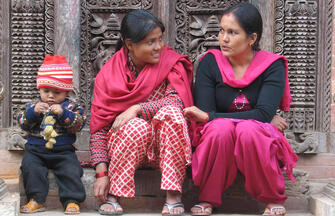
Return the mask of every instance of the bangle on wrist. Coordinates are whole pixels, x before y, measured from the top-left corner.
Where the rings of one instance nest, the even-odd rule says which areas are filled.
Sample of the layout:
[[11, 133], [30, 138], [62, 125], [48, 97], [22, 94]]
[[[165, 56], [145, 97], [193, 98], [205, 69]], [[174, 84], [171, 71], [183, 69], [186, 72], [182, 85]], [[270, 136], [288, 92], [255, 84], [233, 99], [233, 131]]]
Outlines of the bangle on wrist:
[[108, 176], [108, 172], [106, 171], [102, 172], [100, 172], [96, 173], [95, 177], [98, 178], [105, 177], [103, 176]]

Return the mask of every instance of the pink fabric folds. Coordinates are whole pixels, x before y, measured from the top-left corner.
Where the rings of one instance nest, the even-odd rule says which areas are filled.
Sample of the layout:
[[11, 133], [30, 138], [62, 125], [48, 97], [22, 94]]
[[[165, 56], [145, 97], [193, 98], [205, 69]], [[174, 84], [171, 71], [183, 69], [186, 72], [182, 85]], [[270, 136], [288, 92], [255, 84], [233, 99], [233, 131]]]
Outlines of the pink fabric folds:
[[222, 193], [234, 182], [237, 172], [240, 171], [244, 177], [244, 184], [246, 191], [259, 201], [265, 203], [282, 203], [286, 200], [285, 191], [285, 182], [281, 171], [285, 171], [288, 177], [291, 181], [295, 182], [292, 172], [292, 168], [295, 167], [298, 158], [285, 138], [275, 127], [268, 123], [264, 123], [253, 120], [246, 120], [219, 118], [206, 124], [201, 131], [201, 137], [200, 142], [192, 156], [192, 172], [195, 185], [200, 187], [199, 201], [211, 202], [215, 206], [221, 206]]
[[260, 75], [275, 61], [279, 59], [283, 59], [285, 66], [285, 79], [286, 83], [285, 86], [284, 95], [281, 101], [279, 108], [284, 111], [288, 111], [290, 109], [290, 105], [292, 101], [290, 93], [289, 83], [288, 76], [288, 63], [287, 59], [283, 56], [264, 51], [259, 51], [255, 52], [255, 55], [247, 70], [242, 78], [243, 79], [234, 79], [234, 72], [232, 67], [228, 60], [228, 58], [224, 56], [220, 50], [216, 49], [212, 49], [203, 55], [202, 58], [210, 53], [214, 55], [215, 58], [222, 76], [223, 82], [228, 85], [234, 88], [243, 88], [247, 86], [251, 83]]
[[162, 49], [160, 61], [155, 65], [147, 64], [140, 73], [135, 81], [128, 81], [127, 76], [130, 72], [128, 66], [127, 67], [128, 55], [127, 50], [123, 48], [114, 54], [112, 58], [107, 61], [96, 77], [95, 82], [94, 97], [91, 109], [90, 132], [93, 133], [112, 122], [116, 116], [131, 106], [145, 101], [154, 89], [166, 79], [168, 79], [183, 101], [185, 107], [191, 106], [193, 103], [192, 95], [190, 86], [191, 86], [193, 75], [193, 70], [192, 65], [188, 57], [177, 53], [169, 47], [166, 46]]

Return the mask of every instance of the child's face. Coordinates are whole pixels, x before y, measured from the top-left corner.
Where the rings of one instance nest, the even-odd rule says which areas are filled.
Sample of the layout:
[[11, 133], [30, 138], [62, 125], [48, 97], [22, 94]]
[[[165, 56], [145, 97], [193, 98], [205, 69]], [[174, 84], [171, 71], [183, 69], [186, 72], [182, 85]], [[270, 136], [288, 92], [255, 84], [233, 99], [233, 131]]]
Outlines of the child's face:
[[45, 88], [40, 88], [40, 96], [42, 101], [46, 103], [50, 106], [54, 104], [58, 104], [62, 103], [65, 99], [67, 97], [68, 93], [67, 91], [57, 90], [59, 89]]

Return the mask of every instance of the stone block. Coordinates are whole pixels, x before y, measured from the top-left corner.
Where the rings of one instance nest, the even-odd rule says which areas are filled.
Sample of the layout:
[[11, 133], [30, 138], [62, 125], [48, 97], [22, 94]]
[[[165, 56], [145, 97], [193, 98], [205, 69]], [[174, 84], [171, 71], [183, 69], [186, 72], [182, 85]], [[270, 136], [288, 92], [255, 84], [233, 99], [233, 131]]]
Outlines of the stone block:
[[86, 128], [84, 128], [78, 133], [77, 134], [77, 139], [75, 143], [75, 145], [77, 149], [77, 150], [82, 151], [89, 151], [89, 142], [90, 136], [89, 129], [85, 127]]
[[[135, 198], [121, 198], [120, 202], [127, 213], [150, 212], [160, 212], [165, 201], [165, 192], [160, 189], [160, 170], [141, 169], [136, 171], [135, 176]], [[223, 205], [217, 208], [217, 212], [258, 214], [263, 212], [265, 204], [259, 202], [249, 195], [244, 189], [242, 176], [239, 174], [234, 183], [223, 195]], [[286, 192], [288, 195], [288, 200], [285, 204], [288, 210], [307, 211], [308, 207], [308, 197], [309, 183], [306, 173], [298, 170], [294, 170], [294, 174], [296, 178], [296, 183], [292, 183], [286, 179]], [[85, 186], [87, 197], [85, 201], [81, 205], [82, 210], [96, 210], [99, 204], [94, 197], [93, 192], [93, 184], [95, 180], [95, 170], [90, 168], [85, 168], [82, 180]], [[193, 185], [189, 168], [187, 178], [185, 179], [183, 187], [183, 201], [186, 210], [189, 210], [198, 200], [199, 189]], [[53, 209], [62, 208], [58, 196], [58, 190], [53, 173], [49, 171], [50, 188], [46, 203], [46, 207], [49, 209]], [[20, 190], [22, 203], [26, 202], [21, 178], [20, 183]]]
[[299, 155], [299, 159], [297, 163], [297, 167], [312, 166], [318, 167], [321, 166], [335, 166], [335, 154], [331, 153], [318, 153], [320, 154], [308, 155]]
[[0, 215], [3, 216], [17, 216], [19, 215], [20, 203], [20, 197], [19, 193], [8, 193], [7, 196], [0, 200]]
[[311, 196], [310, 201], [310, 209], [311, 213], [317, 216], [331, 216], [335, 215], [335, 201], [327, 196], [321, 193], [320, 194], [316, 194]]

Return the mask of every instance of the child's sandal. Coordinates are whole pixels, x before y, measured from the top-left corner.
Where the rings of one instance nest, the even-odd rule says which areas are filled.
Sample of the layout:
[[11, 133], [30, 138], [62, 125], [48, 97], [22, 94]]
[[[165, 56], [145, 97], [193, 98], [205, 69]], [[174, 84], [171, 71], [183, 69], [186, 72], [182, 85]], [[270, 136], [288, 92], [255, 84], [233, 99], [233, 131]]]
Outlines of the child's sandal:
[[80, 214], [80, 209], [78, 204], [74, 203], [70, 202], [72, 203], [68, 203], [64, 212], [64, 213], [69, 215], [76, 214]]
[[45, 211], [45, 209], [43, 205], [44, 204], [40, 204], [36, 202], [32, 197], [29, 202], [26, 204], [22, 206], [21, 205], [20, 212], [23, 213], [30, 213], [41, 212]]

